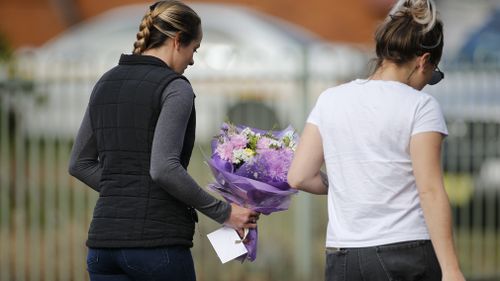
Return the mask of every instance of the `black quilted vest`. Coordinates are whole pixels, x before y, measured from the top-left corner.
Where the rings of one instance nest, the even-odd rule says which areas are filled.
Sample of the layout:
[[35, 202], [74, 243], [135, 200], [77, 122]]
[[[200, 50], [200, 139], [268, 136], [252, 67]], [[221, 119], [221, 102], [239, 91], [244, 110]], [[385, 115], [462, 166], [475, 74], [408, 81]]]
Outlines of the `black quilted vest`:
[[[103, 75], [94, 88], [90, 99], [89, 106], [92, 127], [97, 143], [99, 162], [103, 169], [100, 185], [100, 195], [95, 208], [87, 242], [87, 247], [100, 248], [137, 247], [152, 247], [178, 245], [192, 247], [194, 229], [195, 211], [185, 204], [174, 198], [150, 178], [151, 149], [155, 127], [160, 113], [162, 93], [167, 85], [175, 79], [187, 79], [173, 71], [162, 61], [156, 57], [137, 55], [122, 55], [118, 65]], [[187, 169], [194, 143], [195, 125], [194, 103], [185, 136], [181, 158], [181, 164]]]

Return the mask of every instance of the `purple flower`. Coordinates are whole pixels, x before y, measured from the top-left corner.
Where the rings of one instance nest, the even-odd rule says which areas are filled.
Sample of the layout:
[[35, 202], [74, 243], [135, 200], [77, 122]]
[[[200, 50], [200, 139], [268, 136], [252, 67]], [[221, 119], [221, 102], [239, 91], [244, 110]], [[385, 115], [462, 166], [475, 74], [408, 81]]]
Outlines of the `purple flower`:
[[263, 150], [255, 159], [257, 171], [258, 174], [265, 179], [270, 180], [274, 182], [286, 182], [287, 178], [287, 174], [293, 158], [293, 151], [290, 149], [281, 149], [277, 150], [271, 149]]
[[266, 150], [269, 150], [271, 145], [272, 141], [270, 138], [266, 137], [262, 137], [262, 138], [258, 140], [257, 145], [257, 152], [259, 152], [259, 153]]
[[225, 123], [224, 122], [221, 126], [221, 131], [223, 132], [228, 131], [230, 127], [229, 124]]

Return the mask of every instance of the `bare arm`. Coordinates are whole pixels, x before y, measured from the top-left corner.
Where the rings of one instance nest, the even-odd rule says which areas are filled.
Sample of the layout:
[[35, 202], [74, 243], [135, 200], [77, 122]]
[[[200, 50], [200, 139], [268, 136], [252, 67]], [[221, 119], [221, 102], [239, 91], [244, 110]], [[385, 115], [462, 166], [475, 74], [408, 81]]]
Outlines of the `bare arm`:
[[326, 184], [327, 180], [320, 170], [324, 162], [322, 139], [318, 127], [310, 123], [307, 123], [302, 134], [289, 171], [288, 174], [288, 182], [291, 187], [311, 193], [316, 194], [327, 194], [328, 190], [328, 186]]
[[442, 177], [440, 157], [441, 157], [441, 145], [443, 137], [440, 133], [434, 132], [424, 132], [412, 136], [410, 144], [410, 152], [415, 176], [421, 204], [434, 248], [443, 274], [443, 280], [465, 280], [461, 273], [453, 242], [451, 212]]

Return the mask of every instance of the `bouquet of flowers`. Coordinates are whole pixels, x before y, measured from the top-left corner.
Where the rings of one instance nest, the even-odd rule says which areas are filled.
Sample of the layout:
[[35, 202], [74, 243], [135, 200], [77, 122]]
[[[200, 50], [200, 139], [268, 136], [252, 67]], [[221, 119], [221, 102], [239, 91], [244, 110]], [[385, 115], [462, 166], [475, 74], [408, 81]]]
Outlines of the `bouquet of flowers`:
[[[287, 210], [289, 206], [292, 194], [297, 192], [287, 184], [287, 175], [298, 140], [298, 135], [291, 126], [281, 131], [266, 131], [248, 127], [235, 125], [223, 122], [219, 136], [215, 136], [211, 143], [212, 149], [212, 156], [207, 162], [215, 178], [216, 182], [210, 185], [209, 188], [219, 193], [228, 201], [267, 215], [273, 212]], [[248, 252], [245, 256], [240, 257], [243, 262], [246, 258], [251, 261], [256, 259], [257, 241], [257, 229], [251, 229], [245, 240], [245, 246]]]

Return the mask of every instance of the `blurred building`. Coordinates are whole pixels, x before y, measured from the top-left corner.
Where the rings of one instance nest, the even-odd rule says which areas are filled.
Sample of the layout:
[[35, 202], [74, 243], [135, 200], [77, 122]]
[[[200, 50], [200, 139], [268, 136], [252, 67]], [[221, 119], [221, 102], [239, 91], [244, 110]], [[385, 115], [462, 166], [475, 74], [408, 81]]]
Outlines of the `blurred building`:
[[[221, 121], [226, 118], [261, 128], [281, 127], [290, 122], [300, 124], [316, 96], [327, 87], [356, 77], [365, 69], [367, 60], [366, 52], [351, 45], [326, 41], [296, 25], [239, 5], [206, 3], [192, 3], [192, 7], [203, 18], [204, 36], [202, 46], [195, 57], [195, 66], [185, 71], [198, 94], [196, 103], [201, 105], [197, 111], [199, 123], [197, 127], [199, 139], [208, 139], [216, 132]], [[36, 48], [23, 48], [17, 52], [19, 76], [32, 81], [34, 95], [41, 99], [32, 98], [32, 94], [22, 101], [17, 100], [13, 106], [23, 113], [20, 121], [25, 132], [31, 135], [53, 135], [73, 137], [78, 126], [93, 86], [100, 75], [115, 65], [120, 53], [131, 53], [137, 27], [144, 12], [144, 4], [132, 4], [114, 8], [88, 20], [82, 21]], [[62, 118], [66, 120], [58, 126], [52, 126]]]
[[484, 53], [486, 52], [493, 53], [498, 51], [498, 46], [500, 30], [499, 24], [500, 20], [500, 0], [478, 0], [474, 1], [464, 0], [442, 0], [437, 3], [440, 5], [439, 9], [441, 17], [445, 25], [445, 58], [453, 60], [467, 58], [470, 62], [473, 57], [478, 58], [492, 57]]
[[[305, 1], [275, 0], [271, 1], [245, 0], [200, 0], [195, 2], [238, 4], [252, 8], [270, 15], [276, 16], [301, 26], [317, 34], [324, 39], [329, 40], [364, 44], [371, 43], [373, 31], [379, 20], [383, 18], [389, 7], [396, 0], [353, 0], [349, 1], [335, 0], [317, 0]], [[45, 42], [73, 25], [102, 13], [118, 6], [139, 3], [146, 7], [154, 1], [126, 0], [109, 0], [105, 1], [93, 0], [5, 0], [0, 2], [0, 32], [4, 33], [14, 48], [27, 45], [34, 46], [39, 46]]]

